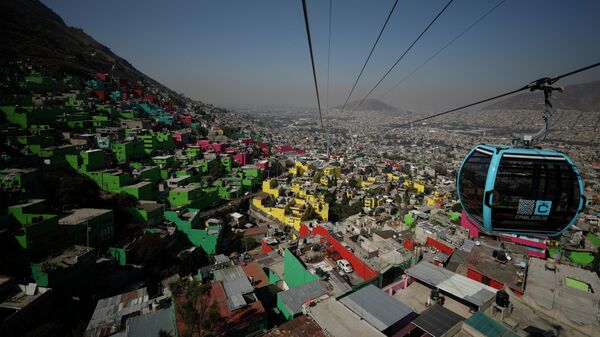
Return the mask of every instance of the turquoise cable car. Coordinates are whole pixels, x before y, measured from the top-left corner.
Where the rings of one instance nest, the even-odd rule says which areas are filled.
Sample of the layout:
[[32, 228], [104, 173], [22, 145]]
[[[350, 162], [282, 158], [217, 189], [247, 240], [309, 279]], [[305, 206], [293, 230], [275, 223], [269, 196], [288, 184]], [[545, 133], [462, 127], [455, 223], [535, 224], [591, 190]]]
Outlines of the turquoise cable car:
[[563, 152], [535, 147], [536, 143], [543, 141], [550, 127], [551, 118], [554, 111], [549, 99], [552, 91], [563, 89], [550, 87], [549, 83], [542, 78], [536, 88], [544, 91], [546, 108], [543, 114], [544, 126], [536, 134], [524, 135], [513, 135], [513, 146], [491, 145], [479, 144], [471, 151], [464, 160], [458, 173], [457, 182], [457, 191], [464, 210], [471, 221], [487, 234], [498, 234], [503, 233], [536, 236], [558, 236], [573, 225], [585, 208], [586, 202], [581, 176], [572, 160]]
[[579, 215], [583, 211], [586, 202], [581, 177], [575, 165], [567, 155], [561, 152], [543, 149], [527, 149], [493, 145], [478, 145], [473, 149], [462, 163], [457, 180], [457, 191], [463, 207], [469, 219], [488, 234], [505, 233], [544, 236], [557, 236], [575, 223]]

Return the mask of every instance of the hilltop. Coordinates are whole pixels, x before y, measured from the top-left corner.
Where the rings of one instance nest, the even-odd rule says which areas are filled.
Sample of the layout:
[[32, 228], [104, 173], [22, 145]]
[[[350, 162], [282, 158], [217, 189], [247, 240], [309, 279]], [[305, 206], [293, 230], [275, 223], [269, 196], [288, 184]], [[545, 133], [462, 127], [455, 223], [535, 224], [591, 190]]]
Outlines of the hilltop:
[[[366, 99], [360, 107], [359, 111], [371, 111], [392, 113], [400, 111], [396, 108], [376, 99]], [[349, 112], [355, 109], [355, 107], [360, 103], [360, 99], [355, 101], [352, 101], [346, 104], [345, 111]], [[341, 105], [333, 108], [333, 109], [337, 109], [341, 111], [343, 105]]]
[[180, 95], [162, 85], [138, 70], [130, 63], [87, 34], [81, 29], [69, 26], [54, 12], [38, 0], [22, 0], [18, 1], [1, 1], [0, 6], [0, 30], [4, 33], [0, 34], [0, 65], [21, 61], [37, 65], [42, 65], [47, 75], [58, 76], [65, 74], [74, 74], [86, 77], [92, 76], [99, 71], [128, 79], [132, 81], [138, 81], [168, 92], [172, 99], [181, 99]]

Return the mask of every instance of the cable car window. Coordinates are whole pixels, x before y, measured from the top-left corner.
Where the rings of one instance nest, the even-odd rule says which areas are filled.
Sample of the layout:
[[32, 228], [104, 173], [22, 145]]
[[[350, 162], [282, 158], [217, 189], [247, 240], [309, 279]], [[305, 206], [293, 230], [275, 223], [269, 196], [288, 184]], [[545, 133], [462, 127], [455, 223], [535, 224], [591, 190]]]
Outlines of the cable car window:
[[577, 177], [571, 165], [561, 157], [549, 157], [522, 155], [503, 155], [499, 165], [494, 188], [492, 207], [492, 230], [499, 231], [552, 233], [560, 231], [569, 224], [578, 211], [580, 196]]
[[478, 148], [466, 159], [461, 169], [459, 180], [460, 191], [460, 195], [465, 211], [470, 215], [473, 220], [477, 221], [481, 226], [483, 223], [483, 198], [488, 170], [492, 157], [492, 153]]

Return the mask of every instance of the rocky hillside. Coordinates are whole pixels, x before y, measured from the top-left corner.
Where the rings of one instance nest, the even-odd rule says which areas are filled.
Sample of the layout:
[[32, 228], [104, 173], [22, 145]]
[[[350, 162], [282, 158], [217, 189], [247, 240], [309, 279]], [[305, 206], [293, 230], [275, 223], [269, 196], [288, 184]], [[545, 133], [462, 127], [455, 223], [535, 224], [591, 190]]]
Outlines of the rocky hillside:
[[0, 66], [16, 61], [26, 61], [30, 64], [43, 65], [44, 70], [55, 75], [67, 73], [89, 76], [99, 72], [112, 73], [116, 76], [126, 78], [132, 81], [141, 81], [146, 84], [157, 87], [170, 93], [176, 98], [177, 94], [139, 71], [126, 60], [113, 53], [109, 48], [99, 43], [81, 29], [67, 26], [59, 16], [38, 0], [20, 0], [16, 1], [0, 1]]

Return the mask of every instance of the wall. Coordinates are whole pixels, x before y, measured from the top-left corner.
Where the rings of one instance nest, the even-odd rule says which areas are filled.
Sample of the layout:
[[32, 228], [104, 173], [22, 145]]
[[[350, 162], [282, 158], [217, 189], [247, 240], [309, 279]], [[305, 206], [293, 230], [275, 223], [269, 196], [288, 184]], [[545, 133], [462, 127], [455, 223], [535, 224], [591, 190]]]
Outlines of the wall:
[[284, 252], [284, 279], [289, 288], [294, 288], [308, 283], [315, 280], [318, 280], [318, 276], [310, 273], [304, 266], [302, 262], [298, 260], [294, 254], [293, 254], [286, 248]]
[[454, 249], [453, 248], [442, 243], [430, 237], [427, 237], [426, 244], [426, 245], [431, 246], [439, 250], [449, 256], [451, 255]]
[[320, 235], [324, 237], [334, 248], [338, 252], [342, 258], [346, 259], [353, 267], [354, 271], [365, 280], [371, 279], [379, 274], [378, 272], [370, 268], [367, 264], [363, 262], [347, 249], [338, 241], [330, 235], [328, 231], [322, 226], [317, 226], [312, 230], [312, 235]]

